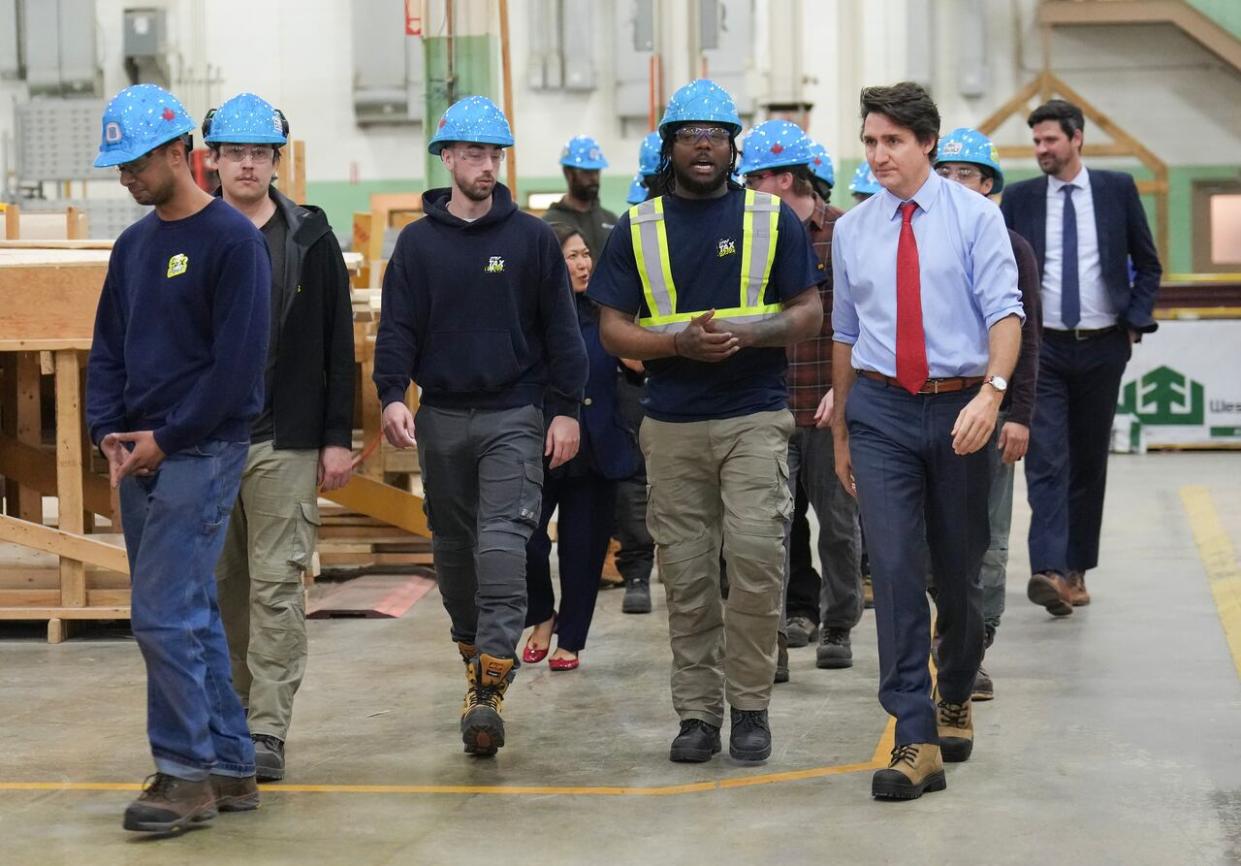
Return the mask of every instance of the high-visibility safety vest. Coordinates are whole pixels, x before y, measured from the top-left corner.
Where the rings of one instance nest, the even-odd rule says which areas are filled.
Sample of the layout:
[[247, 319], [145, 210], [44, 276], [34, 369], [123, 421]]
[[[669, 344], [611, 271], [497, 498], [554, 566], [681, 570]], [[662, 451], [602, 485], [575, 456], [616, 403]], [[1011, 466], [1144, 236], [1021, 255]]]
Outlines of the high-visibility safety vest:
[[[657, 197], [632, 207], [628, 211], [633, 249], [649, 315], [638, 319], [639, 325], [650, 330], [671, 333], [685, 329], [693, 318], [706, 310], [678, 311], [677, 294], [671, 272], [670, 253], [665, 222], [663, 197]], [[745, 190], [739, 292], [737, 307], [716, 308], [715, 322], [755, 322], [781, 313], [782, 305], [763, 303], [777, 247], [780, 201], [776, 196], [754, 190]]]

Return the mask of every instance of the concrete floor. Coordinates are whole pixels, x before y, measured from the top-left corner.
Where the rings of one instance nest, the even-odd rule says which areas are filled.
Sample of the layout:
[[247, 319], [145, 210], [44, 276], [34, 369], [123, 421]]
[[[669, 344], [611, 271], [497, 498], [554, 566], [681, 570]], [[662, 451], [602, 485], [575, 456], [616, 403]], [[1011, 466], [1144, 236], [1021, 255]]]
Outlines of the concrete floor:
[[[725, 758], [700, 766], [673, 765], [665, 757], [677, 724], [667, 696], [668, 649], [661, 591], [652, 616], [622, 616], [619, 591], [601, 594], [594, 632], [578, 673], [553, 674], [543, 665], [522, 670], [506, 706], [510, 743], [493, 762], [463, 756], [456, 728], [463, 681], [435, 593], [396, 621], [313, 621], [311, 664], [289, 745], [289, 783], [269, 788], [259, 813], [220, 816], [210, 828], [161, 841], [122, 832], [119, 815], [134, 793], [105, 783], [136, 784], [150, 769], [143, 733], [144, 679], [139, 653], [123, 632], [100, 629], [56, 647], [41, 642], [42, 629], [5, 625], [0, 634], [0, 865], [213, 863], [217, 864], [700, 863], [1241, 864], [1241, 686], [1180, 494], [1183, 485], [1206, 485], [1233, 551], [1241, 550], [1241, 457], [1224, 454], [1114, 456], [1101, 569], [1090, 576], [1094, 605], [1058, 621], [1025, 600], [1027, 510], [1019, 488], [1007, 616], [988, 661], [998, 699], [977, 707], [978, 744], [970, 762], [949, 768], [949, 790], [903, 805], [870, 800], [870, 770], [848, 768], [871, 761], [888, 721], [876, 701], [877, 669], [873, 616], [869, 611], [853, 639], [857, 664], [849, 671], [818, 671], [812, 648], [792, 651], [792, 683], [777, 688], [772, 710], [776, 752], [764, 768], [740, 768]], [[705, 783], [682, 793], [649, 789]], [[491, 792], [443, 790], [458, 785]]]

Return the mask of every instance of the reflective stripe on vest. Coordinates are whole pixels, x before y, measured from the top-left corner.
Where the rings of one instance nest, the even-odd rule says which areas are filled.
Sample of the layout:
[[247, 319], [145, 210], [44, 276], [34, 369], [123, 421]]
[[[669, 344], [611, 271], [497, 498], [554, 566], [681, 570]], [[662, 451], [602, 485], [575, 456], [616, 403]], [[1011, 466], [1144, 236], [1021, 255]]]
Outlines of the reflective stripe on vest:
[[[662, 196], [631, 207], [628, 212], [633, 249], [649, 315], [638, 320], [640, 326], [654, 331], [675, 332], [682, 330], [704, 310], [678, 312], [677, 293], [673, 282]], [[737, 307], [716, 310], [715, 321], [749, 322], [758, 321], [777, 315], [782, 309], [781, 304], [763, 304], [776, 251], [780, 202], [774, 195], [747, 189], [744, 205], [739, 293]]]

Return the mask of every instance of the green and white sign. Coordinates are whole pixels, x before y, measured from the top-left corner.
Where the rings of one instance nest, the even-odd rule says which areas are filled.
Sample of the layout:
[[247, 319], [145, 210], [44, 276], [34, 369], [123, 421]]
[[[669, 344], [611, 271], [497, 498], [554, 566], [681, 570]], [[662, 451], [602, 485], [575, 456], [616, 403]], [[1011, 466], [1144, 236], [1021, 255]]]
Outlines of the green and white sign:
[[1241, 442], [1241, 320], [1212, 320], [1208, 321], [1162, 321], [1159, 330], [1135, 346], [1132, 358], [1123, 377], [1117, 412], [1118, 417], [1128, 415], [1140, 423], [1147, 447], [1187, 445], [1207, 446]]

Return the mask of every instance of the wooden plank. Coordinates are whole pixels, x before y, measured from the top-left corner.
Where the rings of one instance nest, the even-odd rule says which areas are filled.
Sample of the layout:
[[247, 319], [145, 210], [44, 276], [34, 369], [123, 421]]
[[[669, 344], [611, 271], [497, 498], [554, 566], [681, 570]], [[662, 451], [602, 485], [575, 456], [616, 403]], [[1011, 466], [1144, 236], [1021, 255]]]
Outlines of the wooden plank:
[[[7, 437], [0, 437], [0, 475], [19, 480], [43, 496], [57, 496], [56, 457], [41, 448], [36, 448]], [[94, 474], [86, 474], [84, 478], [84, 500], [86, 509], [93, 513], [106, 516], [114, 512], [113, 492], [107, 479]], [[41, 522], [41, 513], [36, 517], [22, 518]]]
[[327, 493], [325, 497], [352, 510], [372, 517], [415, 534], [430, 537], [422, 507], [422, 499], [399, 489], [367, 477], [355, 474], [344, 488]]
[[66, 240], [79, 240], [86, 239], [89, 234], [89, 219], [87, 214], [75, 206], [69, 206], [66, 210]]
[[[81, 563], [88, 563], [116, 572], [129, 575], [129, 568], [125, 548], [50, 527], [44, 526], [4, 515], [0, 515], [0, 541], [5, 541], [64, 557], [69, 557]], [[85, 602], [85, 589], [83, 584], [81, 599]]]
[[0, 332], [6, 340], [18, 340], [26, 349], [49, 348], [41, 345], [36, 346], [32, 341], [74, 341], [89, 346], [93, 333], [95, 314], [106, 273], [106, 265], [97, 263], [55, 265], [0, 265]]
[[130, 616], [130, 608], [126, 606], [68, 608], [50, 605], [42, 607], [20, 607], [3, 605], [3, 594], [0, 594], [0, 620], [46, 620], [57, 618], [72, 620], [127, 620]]
[[5, 204], [0, 202], [0, 208], [3, 208], [5, 219], [5, 240], [17, 240], [20, 236], [20, 209], [19, 205], [11, 203]]
[[[41, 392], [41, 370], [39, 357], [36, 353], [24, 352], [18, 354], [16, 360], [17, 391], [16, 412], [16, 439], [27, 447], [39, 447], [42, 441]], [[42, 496], [40, 491], [24, 485], [20, 489], [20, 502], [18, 511], [9, 513], [22, 519], [41, 522], [43, 518]]]
[[111, 250], [115, 242], [107, 239], [84, 239], [48, 239], [32, 240], [10, 239], [0, 240], [0, 250], [18, 249], [23, 250], [37, 249], [42, 250]]
[[400, 617], [437, 585], [434, 579], [418, 575], [397, 576], [376, 575], [356, 578], [339, 585], [311, 603], [307, 610], [307, 618], [327, 618], [335, 616], [374, 618]]
[[[62, 532], [81, 536], [85, 528], [83, 516], [84, 502], [81, 389], [79, 364], [75, 350], [63, 350], [56, 353], [55, 397], [56, 401], [57, 483], [59, 506], [59, 527]], [[85, 562], [61, 555], [61, 602], [64, 607], [86, 606]]]

